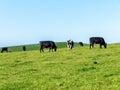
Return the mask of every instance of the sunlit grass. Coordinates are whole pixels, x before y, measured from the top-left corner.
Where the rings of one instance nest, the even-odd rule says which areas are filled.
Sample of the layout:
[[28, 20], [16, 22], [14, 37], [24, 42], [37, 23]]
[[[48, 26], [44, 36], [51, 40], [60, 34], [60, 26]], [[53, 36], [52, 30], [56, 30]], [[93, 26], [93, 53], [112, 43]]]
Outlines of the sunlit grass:
[[[44, 53], [40, 53], [39, 50], [31, 50], [23, 52], [23, 51], [12, 52], [4, 53], [0, 53], [0, 90], [119, 90], [120, 88], [120, 54], [119, 56], [120, 50], [120, 44], [114, 44], [112, 45], [108, 45], [108, 49], [100, 49], [99, 46], [95, 46], [95, 48], [93, 49], [89, 49], [89, 46], [80, 47], [76, 45], [76, 47], [72, 49], [74, 50], [69, 50], [66, 48], [58, 48], [57, 52], [50, 52], [46, 49]], [[98, 62], [95, 65], [94, 62]]]

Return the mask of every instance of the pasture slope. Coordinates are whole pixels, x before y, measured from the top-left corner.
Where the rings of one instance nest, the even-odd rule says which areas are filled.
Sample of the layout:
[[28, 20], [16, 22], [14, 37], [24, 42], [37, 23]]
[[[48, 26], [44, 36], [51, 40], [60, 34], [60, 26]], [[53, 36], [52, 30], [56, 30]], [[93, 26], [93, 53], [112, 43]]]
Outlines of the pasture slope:
[[[39, 49], [26, 51], [25, 52], [21, 51], [4, 53], [0, 53], [0, 90], [120, 90], [120, 44], [109, 44], [107, 49], [100, 49], [98, 45], [95, 46], [95, 48], [90, 50], [88, 45], [83, 46], [85, 47], [81, 47], [77, 44], [73, 50], [69, 50], [65, 47], [64, 43], [56, 43], [62, 47], [58, 48], [57, 52], [49, 52], [46, 49], [44, 53], [39, 53]], [[97, 61], [97, 64], [92, 63]], [[34, 44], [33, 47], [35, 47]]]

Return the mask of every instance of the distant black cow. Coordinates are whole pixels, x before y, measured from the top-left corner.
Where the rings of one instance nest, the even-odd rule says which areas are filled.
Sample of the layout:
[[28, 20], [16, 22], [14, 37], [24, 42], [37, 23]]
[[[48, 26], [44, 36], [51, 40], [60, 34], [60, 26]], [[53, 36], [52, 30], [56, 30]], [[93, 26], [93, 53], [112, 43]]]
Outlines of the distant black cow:
[[26, 46], [21, 47], [23, 48], [23, 51], [26, 51]]
[[101, 49], [103, 44], [104, 48], [107, 48], [107, 43], [106, 45], [105, 41], [103, 37], [92, 37], [89, 39], [90, 43], [90, 48], [93, 48], [94, 46], [94, 44], [100, 44], [100, 47]]
[[8, 52], [8, 48], [7, 47], [3, 47], [5, 48], [2, 48], [1, 53], [6, 52]]
[[49, 52], [52, 48], [52, 52], [54, 48], [54, 51], [58, 50], [57, 49], [57, 47], [53, 41], [40, 41], [40, 53], [41, 51], [44, 52], [43, 48], [44, 49], [45, 48], [49, 48]]
[[68, 40], [67, 43], [67, 47], [70, 49], [72, 49], [74, 45], [74, 42], [72, 40]]
[[78, 43], [80, 44], [78, 45], [83, 46], [83, 43], [81, 42]]

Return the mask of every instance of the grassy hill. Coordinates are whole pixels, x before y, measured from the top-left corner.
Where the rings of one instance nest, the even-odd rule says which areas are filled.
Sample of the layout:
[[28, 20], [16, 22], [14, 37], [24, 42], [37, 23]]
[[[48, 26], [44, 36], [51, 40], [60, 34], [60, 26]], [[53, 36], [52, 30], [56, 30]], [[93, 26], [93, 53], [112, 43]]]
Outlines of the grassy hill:
[[[120, 90], [120, 44], [109, 44], [107, 49], [100, 49], [98, 45], [96, 45], [94, 49], [89, 49], [88, 45], [83, 46], [85, 47], [80, 47], [77, 43], [73, 49], [74, 50], [68, 50], [66, 47], [65, 43], [57, 43], [58, 48], [57, 52], [50, 52], [46, 49], [44, 53], [39, 53], [39, 45], [35, 44], [36, 45], [28, 45], [27, 47], [28, 51], [24, 52], [22, 51], [20, 46], [13, 47], [9, 47], [12, 52], [4, 53], [0, 53], [0, 90]], [[98, 62], [95, 65], [94, 62]]]
[[[22, 47], [24, 46], [22, 45], [18, 45], [20, 46], [9, 46], [8, 49], [9, 53], [10, 52], [23, 51]], [[30, 45], [25, 45], [27, 49], [27, 51], [35, 50], [39, 50], [40, 46], [39, 44], [28, 44]], [[56, 42], [57, 47], [60, 48], [66, 48], [66, 42]], [[79, 46], [80, 45], [76, 42], [75, 41], [75, 46]], [[1, 52], [1, 47], [0, 50]]]
[[[27, 51], [35, 50], [39, 50], [40, 46], [39, 44], [28, 44], [30, 45], [25, 45], [27, 49]], [[12, 46], [8, 47], [8, 51], [13, 52], [19, 51], [23, 51], [22, 47], [24, 46], [22, 45], [18, 45], [20, 46]], [[64, 42], [56, 42], [57, 47], [60, 48], [65, 48], [66, 47], [66, 43]], [[77, 45], [77, 43], [74, 44]], [[1, 47], [0, 49], [1, 51]]]

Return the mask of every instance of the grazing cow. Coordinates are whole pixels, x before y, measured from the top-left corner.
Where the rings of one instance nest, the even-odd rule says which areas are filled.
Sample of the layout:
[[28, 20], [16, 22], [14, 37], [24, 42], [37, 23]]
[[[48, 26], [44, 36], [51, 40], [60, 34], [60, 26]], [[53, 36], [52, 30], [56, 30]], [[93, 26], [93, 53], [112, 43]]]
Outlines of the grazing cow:
[[83, 46], [83, 43], [81, 42], [78, 43], [80, 44], [78, 45]]
[[21, 47], [23, 48], [23, 51], [26, 51], [26, 46]]
[[74, 45], [74, 42], [72, 40], [68, 40], [67, 43], [67, 47], [70, 49], [72, 49]]
[[1, 53], [6, 52], [8, 52], [8, 48], [7, 47], [3, 47], [1, 51]]
[[43, 48], [44, 49], [45, 48], [49, 48], [49, 53], [52, 48], [52, 52], [54, 48], [54, 51], [58, 50], [57, 49], [57, 47], [53, 41], [40, 41], [40, 53], [41, 51], [44, 52]]
[[107, 48], [107, 43], [106, 45], [105, 41], [103, 37], [92, 37], [89, 39], [90, 43], [90, 48], [93, 48], [94, 46], [94, 44], [100, 44], [100, 47], [101, 49], [103, 44], [104, 48]]

